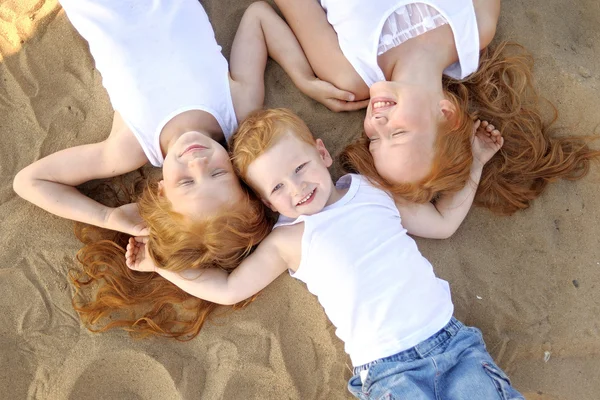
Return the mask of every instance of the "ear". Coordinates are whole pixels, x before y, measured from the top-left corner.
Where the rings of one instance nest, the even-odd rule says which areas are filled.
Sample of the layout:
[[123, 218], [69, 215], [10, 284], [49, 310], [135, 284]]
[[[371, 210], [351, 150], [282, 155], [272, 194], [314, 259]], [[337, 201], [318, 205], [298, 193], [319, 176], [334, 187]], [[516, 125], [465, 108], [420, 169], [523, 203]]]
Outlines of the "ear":
[[455, 117], [456, 113], [456, 108], [454, 104], [450, 101], [446, 99], [444, 99], [439, 102], [438, 106], [441, 113], [441, 114], [446, 121], [450, 121]]
[[164, 195], [164, 180], [160, 180], [158, 183], [158, 192], [160, 195]]
[[272, 210], [274, 212], [278, 212], [273, 206], [270, 202], [261, 197], [261, 200], [265, 206]]
[[330, 167], [332, 165], [333, 161], [331, 156], [321, 139], [316, 139], [316, 147], [318, 152], [326, 167]]

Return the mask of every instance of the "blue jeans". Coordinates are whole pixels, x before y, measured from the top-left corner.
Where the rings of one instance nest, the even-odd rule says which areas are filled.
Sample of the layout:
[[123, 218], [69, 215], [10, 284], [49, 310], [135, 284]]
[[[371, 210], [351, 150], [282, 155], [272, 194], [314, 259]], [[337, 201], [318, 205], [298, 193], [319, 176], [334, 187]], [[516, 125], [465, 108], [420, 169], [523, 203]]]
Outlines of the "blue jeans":
[[414, 400], [499, 400], [517, 399], [524, 400], [523, 396], [512, 387], [507, 376], [495, 363], [486, 350], [480, 329], [465, 326], [453, 317], [445, 327], [429, 338], [414, 347], [391, 356], [354, 368], [354, 375], [348, 382], [348, 390], [359, 399]]

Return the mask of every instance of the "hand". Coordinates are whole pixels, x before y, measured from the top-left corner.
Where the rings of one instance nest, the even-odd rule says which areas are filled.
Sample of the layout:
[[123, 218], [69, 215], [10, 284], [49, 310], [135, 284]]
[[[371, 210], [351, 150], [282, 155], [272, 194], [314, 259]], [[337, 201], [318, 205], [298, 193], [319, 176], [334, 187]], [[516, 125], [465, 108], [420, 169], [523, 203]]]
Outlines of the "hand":
[[156, 267], [152, 259], [150, 258], [147, 246], [148, 238], [147, 236], [130, 237], [125, 256], [127, 267], [135, 271], [146, 272], [156, 272]]
[[149, 234], [148, 228], [140, 215], [138, 207], [136, 203], [131, 203], [112, 209], [110, 209], [105, 219], [105, 228], [122, 232], [135, 236], [145, 236]]
[[354, 101], [354, 95], [350, 92], [339, 89], [330, 83], [319, 79], [315, 77], [307, 82], [304, 86], [303, 92], [310, 97], [324, 105], [333, 112], [350, 111], [355, 111], [367, 107], [369, 99], [358, 101]]
[[474, 159], [474, 163], [478, 162], [482, 166], [489, 161], [492, 157], [503, 145], [504, 139], [499, 131], [492, 125], [486, 121], [476, 120], [473, 126], [473, 133], [472, 150]]

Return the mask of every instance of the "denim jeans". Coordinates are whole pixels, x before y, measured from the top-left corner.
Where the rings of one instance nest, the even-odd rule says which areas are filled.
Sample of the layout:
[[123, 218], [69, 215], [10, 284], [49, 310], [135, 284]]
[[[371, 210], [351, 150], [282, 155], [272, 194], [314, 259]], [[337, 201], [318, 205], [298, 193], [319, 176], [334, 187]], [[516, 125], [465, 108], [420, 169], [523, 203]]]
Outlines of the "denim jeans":
[[414, 347], [391, 356], [354, 368], [354, 375], [348, 382], [348, 390], [359, 399], [414, 400], [499, 400], [517, 399], [524, 400], [523, 396], [512, 387], [507, 376], [495, 363], [486, 350], [480, 329], [465, 326], [453, 317], [445, 327], [429, 338]]

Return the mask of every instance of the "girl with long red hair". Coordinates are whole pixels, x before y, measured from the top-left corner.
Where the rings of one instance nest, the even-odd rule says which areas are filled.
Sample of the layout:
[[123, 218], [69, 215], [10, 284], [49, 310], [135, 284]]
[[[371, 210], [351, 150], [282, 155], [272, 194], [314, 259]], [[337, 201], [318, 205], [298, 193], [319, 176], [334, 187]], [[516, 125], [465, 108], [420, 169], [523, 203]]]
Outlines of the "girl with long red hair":
[[500, 43], [494, 48], [486, 48], [494, 37], [500, 9], [500, 0], [436, 0], [418, 1], [381, 0], [375, 2], [364, 0], [310, 0], [299, 2], [291, 0], [275, 0], [297, 37], [316, 75], [340, 88], [353, 92], [358, 100], [370, 97], [365, 117], [363, 135], [343, 151], [342, 162], [345, 168], [368, 177], [372, 182], [396, 196], [414, 202], [428, 202], [444, 194], [460, 190], [468, 179], [472, 158], [470, 149], [472, 122], [478, 119], [490, 121], [503, 135], [506, 143], [485, 168], [474, 203], [501, 214], [510, 214], [529, 205], [551, 181], [561, 178], [578, 180], [588, 172], [590, 160], [598, 157], [600, 152], [588, 148], [588, 137], [555, 137], [549, 128], [554, 119], [548, 124], [544, 123], [539, 106], [539, 97], [532, 83], [532, 58], [520, 47]]

